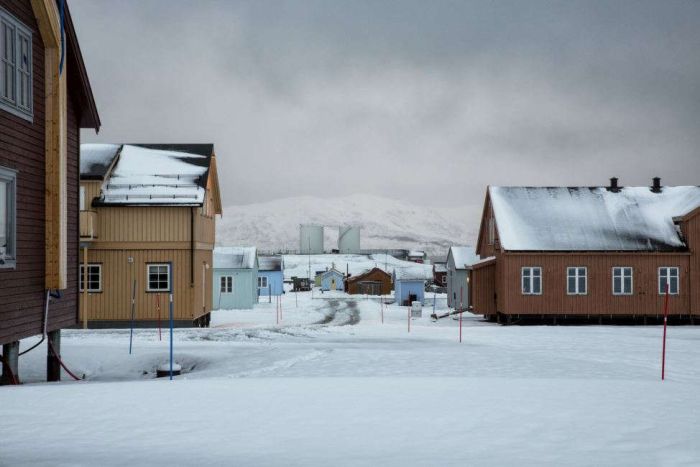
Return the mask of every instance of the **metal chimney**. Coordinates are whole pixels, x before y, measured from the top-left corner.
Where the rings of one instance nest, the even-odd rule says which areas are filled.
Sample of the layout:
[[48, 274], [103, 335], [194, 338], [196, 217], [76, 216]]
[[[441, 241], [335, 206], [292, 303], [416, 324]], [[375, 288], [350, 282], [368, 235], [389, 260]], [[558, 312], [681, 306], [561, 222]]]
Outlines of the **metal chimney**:
[[660, 177], [653, 177], [651, 191], [655, 193], [660, 193], [661, 191], [661, 181]]
[[615, 193], [619, 192], [618, 179], [617, 177], [614, 177], [610, 178], [610, 184], [608, 188], [608, 191], [615, 192]]

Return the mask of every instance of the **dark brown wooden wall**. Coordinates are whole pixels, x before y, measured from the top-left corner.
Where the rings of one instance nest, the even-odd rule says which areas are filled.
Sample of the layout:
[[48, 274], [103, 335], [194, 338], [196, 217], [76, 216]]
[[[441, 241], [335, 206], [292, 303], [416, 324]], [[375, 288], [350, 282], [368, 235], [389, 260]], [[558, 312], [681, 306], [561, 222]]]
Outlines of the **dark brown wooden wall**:
[[[669, 314], [686, 314], [690, 313], [690, 254], [648, 254], [644, 253], [628, 254], [607, 253], [575, 254], [525, 254], [507, 253], [500, 255], [497, 276], [499, 294], [498, 311], [509, 314], [631, 315], [657, 315], [663, 313], [664, 297], [658, 294], [658, 266], [676, 266], [680, 268], [680, 295], [670, 296]], [[584, 266], [588, 268], [588, 295], [571, 296], [566, 293], [566, 268], [571, 266]], [[633, 296], [612, 296], [612, 270], [614, 266], [633, 266]], [[542, 295], [530, 296], [521, 294], [521, 267], [536, 266], [542, 267], [543, 280]]]
[[488, 265], [479, 267], [470, 271], [469, 278], [469, 296], [470, 304], [473, 313], [480, 314], [492, 314], [496, 313], [496, 262]]
[[687, 244], [691, 252], [691, 256], [689, 260], [690, 276], [690, 306], [692, 314], [696, 315], [700, 315], [700, 215], [695, 215], [683, 226]]
[[[32, 123], [0, 109], [0, 165], [18, 170], [17, 189], [17, 269], [0, 269], [0, 344], [42, 333], [45, 261], [44, 228], [45, 149], [44, 102], [44, 47], [29, 0], [0, 0], [0, 5], [33, 31], [33, 93], [34, 117]], [[64, 298], [55, 301], [50, 308], [49, 330], [72, 325], [77, 322], [78, 204], [78, 179], [79, 133], [74, 104], [68, 100], [68, 242], [68, 289], [64, 291]], [[72, 82], [68, 81], [69, 95]]]

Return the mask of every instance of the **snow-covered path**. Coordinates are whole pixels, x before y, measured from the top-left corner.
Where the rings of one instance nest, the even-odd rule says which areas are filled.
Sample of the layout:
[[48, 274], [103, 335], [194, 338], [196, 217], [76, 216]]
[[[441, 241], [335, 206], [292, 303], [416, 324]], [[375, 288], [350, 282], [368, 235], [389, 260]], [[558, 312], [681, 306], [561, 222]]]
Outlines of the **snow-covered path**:
[[[128, 331], [64, 331], [63, 356], [71, 367], [87, 376], [87, 381], [0, 387], [0, 465], [373, 465], [699, 465], [700, 456], [697, 397], [700, 386], [700, 327], [674, 327], [669, 329], [667, 382], [659, 382], [660, 327], [501, 327], [470, 317], [464, 320], [464, 343], [458, 343], [457, 321], [446, 319], [434, 324], [426, 318], [413, 320], [408, 334], [406, 309], [390, 305], [381, 324], [380, 305], [374, 300], [333, 298], [312, 299], [300, 295], [298, 308], [292, 296], [286, 296], [282, 326], [275, 323], [274, 302], [249, 311], [216, 312], [212, 329], [176, 329], [174, 353], [188, 373], [172, 382], [151, 377], [153, 368], [167, 358], [167, 335], [159, 342], [157, 331], [136, 330], [133, 355], [128, 355]], [[23, 357], [21, 371], [26, 383], [43, 377], [45, 352], [38, 350]]]

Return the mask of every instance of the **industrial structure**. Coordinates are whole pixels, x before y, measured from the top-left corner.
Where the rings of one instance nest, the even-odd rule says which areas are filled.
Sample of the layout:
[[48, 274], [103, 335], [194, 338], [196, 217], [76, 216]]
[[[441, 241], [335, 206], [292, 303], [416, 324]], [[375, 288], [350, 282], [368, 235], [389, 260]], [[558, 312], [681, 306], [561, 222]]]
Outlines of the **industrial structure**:
[[300, 224], [300, 254], [324, 254], [324, 226], [316, 224]]
[[338, 251], [342, 254], [360, 254], [361, 250], [360, 245], [360, 226], [349, 226], [341, 226], [338, 228], [339, 232], [338, 239]]

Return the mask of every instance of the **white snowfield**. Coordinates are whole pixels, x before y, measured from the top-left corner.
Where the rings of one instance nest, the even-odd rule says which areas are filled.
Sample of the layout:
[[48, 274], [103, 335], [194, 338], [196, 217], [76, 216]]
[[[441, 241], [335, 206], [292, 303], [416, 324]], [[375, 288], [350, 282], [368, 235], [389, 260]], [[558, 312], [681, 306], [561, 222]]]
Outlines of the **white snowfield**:
[[365, 255], [345, 254], [323, 254], [321, 255], [284, 255], [284, 277], [288, 280], [294, 277], [309, 277], [309, 269], [311, 273], [311, 277], [315, 277], [316, 271], [324, 271], [333, 267], [345, 274], [347, 272], [355, 276], [377, 267], [391, 274], [395, 271], [409, 271], [419, 278], [429, 280], [433, 279], [432, 264], [421, 264], [397, 259], [390, 255], [382, 254]]
[[464, 318], [463, 343], [458, 343], [458, 321], [448, 318], [434, 324], [426, 317], [432, 306], [426, 305], [423, 318], [413, 320], [408, 334], [407, 308], [388, 306], [382, 325], [379, 302], [337, 294], [333, 299], [311, 299], [310, 293], [284, 295], [282, 324], [276, 325], [274, 302], [261, 304], [251, 311], [216, 311], [211, 329], [175, 329], [175, 356], [184, 373], [173, 381], [152, 378], [156, 368], [167, 361], [167, 332], [159, 342], [157, 330], [136, 330], [133, 355], [128, 354], [129, 331], [63, 331], [62, 356], [71, 369], [86, 376], [86, 382], [39, 383], [45, 370], [45, 346], [20, 358], [24, 386], [0, 386], [0, 465], [101, 466], [182, 465], [291, 466], [569, 466], [697, 466], [700, 459], [698, 392], [700, 385], [700, 328], [669, 327], [667, 381], [660, 382], [661, 327], [538, 326], [506, 327], [485, 323], [474, 317]]

